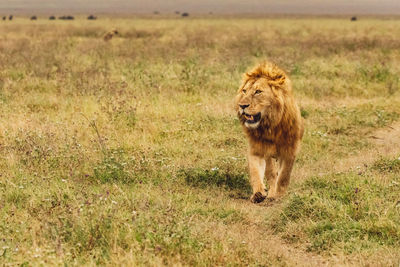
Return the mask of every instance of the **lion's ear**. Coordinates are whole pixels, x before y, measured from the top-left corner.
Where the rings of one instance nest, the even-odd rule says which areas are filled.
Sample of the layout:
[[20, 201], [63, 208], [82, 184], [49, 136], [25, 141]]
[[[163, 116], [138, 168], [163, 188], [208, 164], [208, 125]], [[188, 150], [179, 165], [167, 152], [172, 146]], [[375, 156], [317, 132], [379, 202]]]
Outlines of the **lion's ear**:
[[246, 72], [244, 75], [244, 79], [246, 79], [246, 80], [251, 78], [254, 77], [254, 74], [250, 72]]
[[290, 90], [290, 84], [289, 86], [290, 81], [287, 76], [286, 73], [275, 65], [273, 65], [268, 74], [268, 82], [271, 87], [278, 91], [285, 91]]
[[274, 87], [278, 89], [279, 88], [284, 88], [287, 78], [285, 74], [283, 73], [277, 73], [274, 75], [270, 75], [268, 81], [269, 85]]

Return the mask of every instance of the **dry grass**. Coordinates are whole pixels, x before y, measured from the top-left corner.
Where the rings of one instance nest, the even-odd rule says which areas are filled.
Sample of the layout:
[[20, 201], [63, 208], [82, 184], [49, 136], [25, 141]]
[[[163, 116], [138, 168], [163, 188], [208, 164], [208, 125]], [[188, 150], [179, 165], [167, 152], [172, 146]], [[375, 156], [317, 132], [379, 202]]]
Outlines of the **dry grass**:
[[[398, 20], [362, 20], [355, 23], [339, 19], [193, 19], [186, 20], [159, 19], [107, 19], [90, 22], [84, 21], [17, 21], [0, 23], [0, 218], [0, 261], [6, 265], [97, 265], [251, 265], [255, 266], [316, 265], [399, 265], [400, 232], [398, 143], [397, 125], [394, 133], [384, 130], [400, 118], [400, 46], [397, 38], [400, 34]], [[290, 74], [306, 125], [302, 149], [297, 161], [288, 195], [276, 203], [250, 204], [245, 154], [246, 142], [232, 107], [234, 97], [243, 72], [264, 58], [274, 61]], [[120, 34], [107, 43], [102, 40], [102, 34], [116, 27]], [[383, 143], [373, 139], [385, 135], [394, 137]], [[381, 149], [390, 141], [391, 149]]]

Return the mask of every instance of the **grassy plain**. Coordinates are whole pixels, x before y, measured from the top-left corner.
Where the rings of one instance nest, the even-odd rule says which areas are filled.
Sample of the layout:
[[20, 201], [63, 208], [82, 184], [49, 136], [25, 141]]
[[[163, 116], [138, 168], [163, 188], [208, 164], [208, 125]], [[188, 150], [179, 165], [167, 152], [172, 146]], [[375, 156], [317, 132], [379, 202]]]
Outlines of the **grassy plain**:
[[[400, 112], [400, 21], [369, 18], [351, 22], [346, 19], [301, 18], [251, 19], [131, 19], [113, 18], [94, 21], [32, 21], [17, 19], [0, 23], [0, 264], [7, 266], [66, 265], [103, 265], [294, 266], [349, 265], [398, 266], [400, 262]], [[306, 131], [287, 196], [274, 203], [251, 204], [246, 161], [246, 141], [233, 110], [233, 100], [243, 72], [264, 59], [272, 60], [287, 71], [292, 80], [296, 97], [305, 119]], [[102, 41], [102, 34], [115, 27], [121, 34], [109, 42]]]

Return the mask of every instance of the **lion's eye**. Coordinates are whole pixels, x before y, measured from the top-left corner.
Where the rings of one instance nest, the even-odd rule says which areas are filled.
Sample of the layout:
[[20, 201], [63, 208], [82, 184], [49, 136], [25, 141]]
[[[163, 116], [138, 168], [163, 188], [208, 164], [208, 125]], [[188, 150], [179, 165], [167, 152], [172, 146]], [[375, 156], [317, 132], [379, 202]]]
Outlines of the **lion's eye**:
[[242, 91], [245, 95], [246, 91], [246, 90], [242, 90]]
[[255, 94], [259, 94], [263, 92], [261, 90], [257, 90], [256, 89]]

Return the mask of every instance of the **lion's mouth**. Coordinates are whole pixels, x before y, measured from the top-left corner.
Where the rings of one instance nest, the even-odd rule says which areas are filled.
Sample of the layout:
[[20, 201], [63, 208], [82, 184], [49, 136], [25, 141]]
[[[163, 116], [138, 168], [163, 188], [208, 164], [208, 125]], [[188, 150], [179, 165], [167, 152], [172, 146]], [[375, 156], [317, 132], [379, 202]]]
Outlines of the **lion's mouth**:
[[259, 122], [261, 118], [261, 114], [260, 112], [254, 115], [252, 115], [245, 113], [243, 113], [244, 118], [246, 119], [246, 123], [252, 124], [255, 123]]

